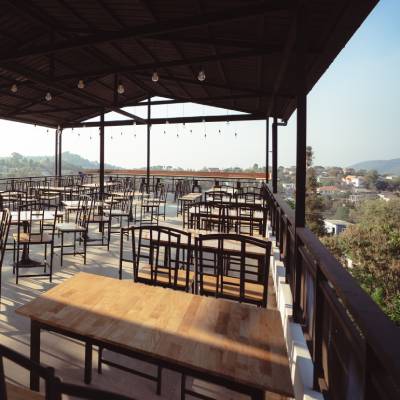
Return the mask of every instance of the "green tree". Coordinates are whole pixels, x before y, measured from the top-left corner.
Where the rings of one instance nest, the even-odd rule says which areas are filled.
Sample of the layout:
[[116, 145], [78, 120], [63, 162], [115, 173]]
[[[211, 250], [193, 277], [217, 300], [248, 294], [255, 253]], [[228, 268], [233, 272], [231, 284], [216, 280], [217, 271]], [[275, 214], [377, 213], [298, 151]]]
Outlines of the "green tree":
[[315, 171], [312, 167], [313, 160], [314, 156], [312, 148], [309, 145], [306, 150], [307, 179], [306, 186], [306, 224], [310, 230], [318, 236], [322, 236], [326, 233], [325, 228], [324, 220], [323, 219], [324, 203], [322, 198], [318, 192], [318, 184], [316, 175]]
[[375, 170], [371, 170], [367, 172], [365, 176], [365, 180], [368, 188], [373, 189], [377, 188], [376, 187], [377, 182], [379, 178], [378, 172]]
[[322, 239], [325, 244], [342, 263], [347, 258], [352, 259], [353, 265], [348, 271], [359, 281], [360, 285], [364, 288], [391, 319], [400, 325], [400, 199], [387, 202], [379, 200], [364, 202], [357, 213], [357, 224], [351, 226], [340, 235], [336, 237]]

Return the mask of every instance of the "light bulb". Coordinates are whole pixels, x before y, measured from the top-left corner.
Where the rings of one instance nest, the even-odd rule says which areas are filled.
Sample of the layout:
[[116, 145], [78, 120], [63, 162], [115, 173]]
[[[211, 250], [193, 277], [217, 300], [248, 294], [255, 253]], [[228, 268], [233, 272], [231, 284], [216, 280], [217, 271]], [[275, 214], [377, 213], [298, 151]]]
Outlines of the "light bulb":
[[118, 94], [123, 94], [125, 93], [125, 89], [122, 83], [119, 83], [117, 89]]
[[14, 83], [11, 87], [11, 89], [10, 89], [12, 93], [16, 93], [18, 91], [18, 87], [17, 84]]
[[235, 137], [237, 137], [237, 132], [235, 132]]
[[45, 100], [47, 101], [51, 101], [52, 100], [52, 96], [50, 92], [47, 92], [45, 96]]
[[83, 89], [85, 88], [85, 84], [83, 80], [81, 80], [83, 79], [79, 80], [77, 86], [79, 89]]
[[202, 82], [205, 81], [206, 77], [205, 72], [203, 69], [201, 69], [198, 74], [198, 80]]
[[166, 130], [163, 131], [164, 135], [166, 134]]
[[218, 133], [221, 134], [221, 130], [219, 128]]
[[154, 82], [158, 82], [159, 80], [159, 76], [157, 72], [158, 71], [154, 71], [152, 75], [152, 81]]

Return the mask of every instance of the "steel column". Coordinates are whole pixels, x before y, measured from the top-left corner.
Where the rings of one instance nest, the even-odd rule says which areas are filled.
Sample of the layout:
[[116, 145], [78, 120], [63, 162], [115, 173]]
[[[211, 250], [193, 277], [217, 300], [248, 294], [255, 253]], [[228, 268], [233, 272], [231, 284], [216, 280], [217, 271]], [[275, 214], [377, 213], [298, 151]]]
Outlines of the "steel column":
[[57, 176], [58, 176], [58, 129], [56, 129], [55, 132], [55, 147], [54, 170], [54, 175]]
[[269, 118], [266, 118], [266, 168], [266, 183], [270, 182], [269, 181]]
[[62, 129], [58, 129], [58, 137], [59, 135], [58, 144], [58, 177], [61, 178], [62, 174]]
[[274, 118], [272, 126], [272, 183], [273, 193], [277, 193], [278, 192], [277, 187], [278, 175], [277, 177], [278, 171], [278, 157], [277, 153], [278, 145], [278, 140], [277, 135], [278, 125], [277, 118]]
[[104, 200], [104, 134], [105, 130], [104, 125], [104, 111], [103, 111], [100, 116], [100, 128], [99, 132], [100, 144], [99, 171], [99, 179], [100, 187], [99, 194], [100, 200]]
[[150, 187], [150, 134], [151, 126], [150, 122], [151, 116], [151, 99], [149, 96], [147, 107], [148, 105], [147, 122], [147, 169], [146, 173], [147, 179], [146, 178], [147, 184], [147, 193], [149, 193]]

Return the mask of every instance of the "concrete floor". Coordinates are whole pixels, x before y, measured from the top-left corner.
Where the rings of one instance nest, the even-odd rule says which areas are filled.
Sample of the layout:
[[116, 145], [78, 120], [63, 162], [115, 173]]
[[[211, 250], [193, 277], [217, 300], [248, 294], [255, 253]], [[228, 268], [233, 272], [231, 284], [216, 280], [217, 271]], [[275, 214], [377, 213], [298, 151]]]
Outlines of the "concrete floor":
[[[83, 271], [118, 278], [119, 248], [119, 234], [113, 234], [109, 253], [106, 247], [89, 247], [87, 254], [87, 264], [83, 266], [83, 259], [79, 256], [68, 256], [64, 258], [64, 266], [60, 268], [59, 250], [55, 250], [53, 276], [53, 282], [49, 283], [48, 278], [21, 278], [19, 284], [15, 285], [15, 279], [12, 272], [12, 251], [8, 251], [4, 260], [2, 276], [2, 291], [0, 321], [0, 342], [24, 354], [29, 356], [30, 328], [29, 319], [16, 315], [15, 310], [78, 272]], [[99, 375], [96, 368], [97, 364], [97, 357], [95, 353], [93, 361], [94, 368], [92, 385], [101, 388], [131, 396], [136, 399], [180, 399], [180, 374], [167, 370], [163, 370], [162, 395], [158, 396], [155, 392], [156, 386], [155, 382], [103, 365], [103, 374]], [[82, 343], [56, 334], [43, 332], [41, 342], [42, 346], [41, 357], [41, 362], [56, 368], [56, 374], [66, 381], [83, 385], [83, 367], [84, 347]], [[248, 397], [229, 392], [221, 388], [198, 381], [188, 381], [188, 385], [192, 385], [197, 390], [214, 398], [221, 399], [244, 399]], [[10, 364], [6, 364], [6, 373], [12, 382], [24, 385], [28, 385], [29, 379], [28, 374], [20, 368]], [[114, 361], [122, 362], [148, 372], [156, 370], [154, 366], [120, 356], [115, 354], [105, 353], [106, 357]], [[181, 218], [176, 218], [176, 205], [168, 202], [166, 223], [181, 226]], [[132, 266], [124, 265], [124, 279], [132, 278]], [[276, 307], [272, 283], [270, 286], [269, 307]], [[282, 397], [270, 395], [269, 399], [277, 399]]]

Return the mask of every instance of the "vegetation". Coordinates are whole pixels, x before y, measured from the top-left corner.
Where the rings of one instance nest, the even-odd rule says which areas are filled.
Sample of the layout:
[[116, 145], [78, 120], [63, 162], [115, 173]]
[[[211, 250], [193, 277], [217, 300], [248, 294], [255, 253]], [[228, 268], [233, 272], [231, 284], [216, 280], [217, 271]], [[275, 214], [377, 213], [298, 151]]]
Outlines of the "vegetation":
[[317, 179], [315, 170], [312, 166], [313, 160], [313, 152], [311, 147], [307, 147], [307, 172], [306, 195], [306, 224], [309, 229], [318, 236], [321, 236], [325, 234], [325, 226], [323, 217], [324, 205], [323, 199], [320, 195], [317, 190], [319, 185]]
[[345, 266], [349, 258], [352, 262], [348, 267], [350, 272], [358, 281], [363, 288], [396, 324], [400, 326], [400, 199], [387, 202], [378, 200], [364, 202], [357, 211], [352, 211], [352, 217], [357, 223], [350, 227], [338, 236], [326, 237], [321, 240]]

